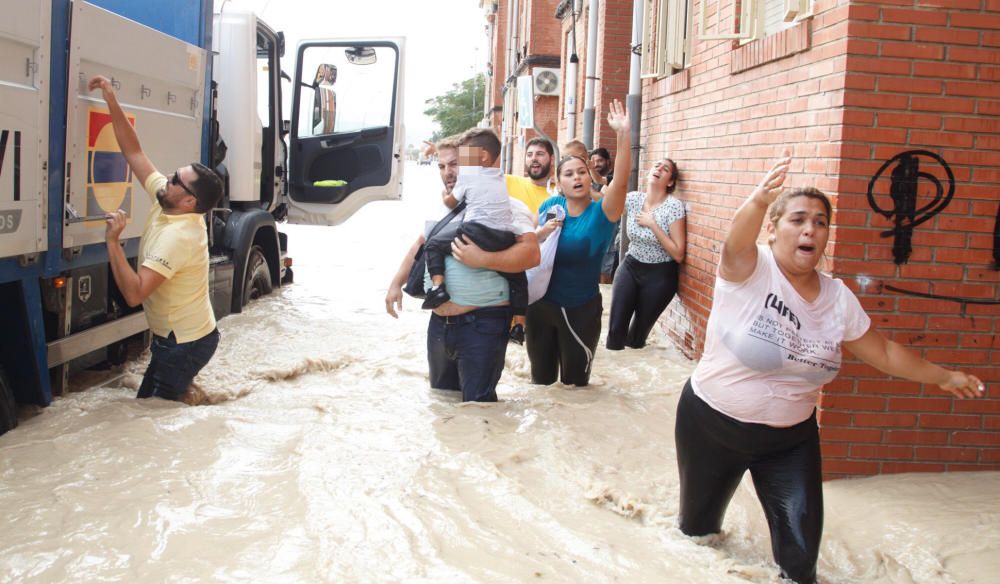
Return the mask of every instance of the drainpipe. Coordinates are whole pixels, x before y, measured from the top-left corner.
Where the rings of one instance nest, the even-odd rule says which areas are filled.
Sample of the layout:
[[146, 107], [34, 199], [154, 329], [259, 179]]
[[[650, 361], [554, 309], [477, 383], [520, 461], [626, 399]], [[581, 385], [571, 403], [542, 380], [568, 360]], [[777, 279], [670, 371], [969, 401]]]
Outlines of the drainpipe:
[[510, 77], [512, 73], [514, 60], [513, 29], [514, 20], [513, 16], [514, 0], [508, 0], [507, 4], [508, 12], [506, 35], [507, 46], [506, 55], [506, 62], [504, 74], [506, 78]]
[[577, 0], [572, 0], [573, 8], [570, 13], [571, 19], [571, 29], [572, 33], [571, 48], [571, 53], [567, 69], [566, 99], [565, 106], [567, 122], [566, 142], [576, 139], [576, 107], [578, 67], [579, 59], [576, 49], [576, 22], [578, 14], [577, 5]]
[[518, 55], [519, 33], [520, 22], [519, 5], [519, 0], [512, 0], [511, 5], [511, 27], [511, 36], [512, 40], [511, 47], [511, 64], [509, 74], [513, 74], [515, 68], [518, 64]]
[[[519, 35], [520, 21], [520, 12], [519, 0], [510, 0], [511, 22], [510, 34], [511, 62], [508, 72], [508, 78], [512, 80], [508, 87], [511, 98], [511, 112], [514, 108], [514, 105], [517, 101], [516, 93], [515, 70], [518, 65]], [[511, 122], [510, 146], [508, 156], [508, 164], [512, 172], [513, 168], [514, 154], [516, 148], [515, 144], [518, 142], [521, 135], [517, 127], [513, 125], [513, 120]]]
[[504, 92], [503, 111], [501, 124], [503, 138], [502, 143], [504, 151], [503, 156], [506, 172], [510, 173], [511, 167], [513, 133], [509, 130], [511, 126], [513, 114], [513, 103], [510, 97], [514, 88], [510, 80], [513, 74], [514, 54], [514, 4], [516, 0], [507, 0], [507, 25], [505, 33], [506, 47], [506, 53], [505, 66], [503, 72], [504, 78], [503, 82]]
[[595, 89], [597, 58], [597, 48], [600, 4], [599, 0], [590, 0], [588, 23], [588, 42], [586, 54], [587, 62], [583, 116], [582, 140], [589, 151], [594, 148], [595, 113]]
[[[626, 105], [631, 121], [632, 168], [630, 172], [628, 188], [629, 192], [638, 190], [638, 170], [640, 159], [640, 122], [642, 109], [640, 76], [641, 72], [641, 50], [646, 48], [641, 46], [644, 5], [644, 0], [633, 0], [633, 23], [631, 45], [629, 92], [626, 99]], [[630, 244], [629, 238], [624, 227], [620, 232], [619, 261], [623, 263]], [[621, 221], [623, 225], [627, 222], [627, 218], [624, 214]]]
[[631, 48], [629, 87], [626, 104], [631, 120], [632, 168], [631, 169], [628, 188], [630, 192], [637, 190], [638, 180], [638, 170], [640, 158], [640, 125], [642, 109], [641, 83], [640, 79], [641, 67], [641, 51], [647, 48], [641, 46], [644, 5], [643, 0], [634, 0], [633, 7], [633, 22]]

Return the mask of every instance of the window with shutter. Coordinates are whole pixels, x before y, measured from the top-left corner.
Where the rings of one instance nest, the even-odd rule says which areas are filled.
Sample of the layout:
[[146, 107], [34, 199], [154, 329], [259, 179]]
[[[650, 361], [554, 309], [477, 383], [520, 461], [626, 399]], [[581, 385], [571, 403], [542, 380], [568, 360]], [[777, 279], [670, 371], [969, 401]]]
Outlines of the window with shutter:
[[686, 67], [690, 62], [690, 40], [692, 5], [692, 0], [646, 0], [644, 6], [644, 21], [643, 64], [642, 73], [644, 77], [659, 77], [666, 76]]
[[659, 0], [644, 0], [643, 7], [641, 50], [641, 76], [644, 78], [658, 76], [658, 61], [656, 58], [656, 50], [655, 41], [657, 30], [656, 22], [657, 18], [655, 8]]
[[690, 27], [691, 0], [663, 0], [662, 4], [665, 9], [665, 17], [662, 21], [662, 34], [664, 50], [662, 54], [663, 62], [661, 68], [664, 74], [669, 74], [676, 70], [683, 69], [689, 64], [690, 42]]
[[[724, 0], [703, 0], [699, 22], [699, 40], [722, 40], [731, 39], [748, 42], [789, 28], [799, 21], [812, 15], [812, 0], [734, 0], [731, 4], [723, 6]], [[731, 12], [734, 16], [738, 9], [740, 18], [734, 32], [726, 32], [724, 23]]]

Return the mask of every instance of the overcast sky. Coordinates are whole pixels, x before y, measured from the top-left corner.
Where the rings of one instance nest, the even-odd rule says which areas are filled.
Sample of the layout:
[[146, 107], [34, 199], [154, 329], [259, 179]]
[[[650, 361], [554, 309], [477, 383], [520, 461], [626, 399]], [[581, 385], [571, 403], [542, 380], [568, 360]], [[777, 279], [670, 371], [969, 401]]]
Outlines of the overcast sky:
[[407, 144], [416, 144], [429, 137], [436, 128], [432, 120], [423, 115], [426, 100], [444, 93], [456, 83], [485, 70], [487, 54], [486, 20], [477, 0], [228, 0], [225, 5], [253, 11], [273, 28], [285, 33], [287, 45], [283, 66], [286, 72], [292, 73], [295, 48], [302, 39], [402, 36], [406, 38], [404, 61], [404, 109]]

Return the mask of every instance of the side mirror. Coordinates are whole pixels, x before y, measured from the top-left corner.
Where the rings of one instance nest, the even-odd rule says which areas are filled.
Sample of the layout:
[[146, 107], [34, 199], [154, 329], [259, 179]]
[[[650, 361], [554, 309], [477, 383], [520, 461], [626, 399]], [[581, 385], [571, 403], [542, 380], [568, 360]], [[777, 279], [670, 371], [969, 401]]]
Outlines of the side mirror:
[[349, 63], [356, 65], [369, 65], [377, 62], [377, 57], [375, 49], [372, 47], [353, 47], [345, 50], [345, 55]]
[[277, 33], [277, 50], [279, 58], [284, 57], [285, 53], [285, 36], [282, 30]]
[[335, 84], [337, 77], [337, 67], [334, 65], [325, 63], [318, 65], [314, 79], [313, 88], [317, 87], [322, 83], [329, 85]]
[[282, 134], [282, 135], [286, 135], [290, 133], [291, 129], [291, 120], [282, 120], [281, 130]]

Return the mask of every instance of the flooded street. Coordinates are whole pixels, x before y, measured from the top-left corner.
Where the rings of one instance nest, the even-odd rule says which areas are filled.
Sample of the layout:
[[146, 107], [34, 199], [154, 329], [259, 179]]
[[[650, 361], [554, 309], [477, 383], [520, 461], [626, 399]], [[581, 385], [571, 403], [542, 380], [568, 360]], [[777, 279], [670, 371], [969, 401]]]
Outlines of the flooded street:
[[[205, 406], [133, 398], [146, 361], [130, 362], [120, 376], [62, 398], [0, 439], [0, 582], [184, 581], [353, 582], [778, 582], [765, 522], [747, 477], [730, 507], [723, 536], [700, 544], [675, 529], [678, 485], [673, 440], [674, 410], [681, 387], [694, 365], [655, 332], [647, 349], [613, 354], [599, 348], [589, 389], [531, 386], [524, 347], [510, 345], [497, 404], [460, 404], [454, 394], [428, 389], [425, 350], [426, 313], [408, 296], [399, 321], [384, 314], [384, 289], [423, 222], [437, 213], [440, 184], [435, 166], [408, 166], [404, 202], [370, 204], [340, 228], [287, 228], [296, 283], [219, 322], [223, 343], [197, 381]], [[995, 582], [1000, 566], [1000, 473], [890, 476], [826, 483], [826, 524], [819, 569], [822, 582]]]

